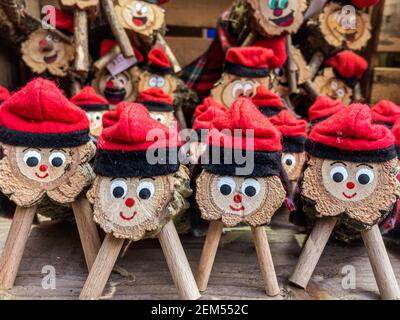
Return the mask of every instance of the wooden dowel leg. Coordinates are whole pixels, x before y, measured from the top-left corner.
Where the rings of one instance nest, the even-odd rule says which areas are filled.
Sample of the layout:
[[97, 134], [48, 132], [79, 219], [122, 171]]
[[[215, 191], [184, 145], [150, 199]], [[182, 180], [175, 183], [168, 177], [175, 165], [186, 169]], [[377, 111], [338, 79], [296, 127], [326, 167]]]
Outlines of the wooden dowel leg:
[[178, 73], [183, 70], [182, 69], [176, 57], [172, 51], [172, 50], [168, 44], [163, 36], [159, 33], [157, 33], [157, 40], [163, 47], [167, 56], [171, 62], [171, 63], [173, 67], [174, 73]]
[[366, 246], [369, 258], [373, 271], [382, 299], [389, 300], [400, 299], [399, 287], [391, 264], [387, 252], [378, 226], [376, 224], [372, 229], [361, 233], [365, 246]]
[[318, 218], [311, 233], [304, 246], [298, 262], [292, 275], [289, 280], [293, 283], [305, 289], [313, 273], [323, 251], [337, 222], [337, 217], [325, 217], [323, 218]]
[[29, 235], [37, 207], [33, 206], [28, 208], [17, 207], [13, 219], [5, 244], [0, 261], [0, 287], [6, 289], [12, 289], [19, 267]]
[[163, 228], [159, 234], [158, 237], [171, 274], [176, 287], [181, 298], [185, 300], [196, 300], [201, 297], [188, 261], [177, 232], [173, 221], [171, 219]]
[[255, 33], [251, 32], [246, 38], [243, 42], [241, 46], [244, 47], [251, 46], [254, 41], [255, 43], [255, 41], [257, 37]]
[[210, 221], [209, 227], [204, 245], [202, 251], [196, 278], [197, 282], [200, 292], [207, 290], [208, 283], [215, 258], [218, 247], [221, 237], [223, 229], [223, 225], [222, 221], [218, 220], [216, 221]]
[[90, 65], [89, 59], [88, 38], [88, 18], [87, 13], [88, 12], [76, 9], [74, 12], [74, 35], [75, 55], [74, 68], [76, 72], [86, 75], [89, 71]]
[[295, 93], [297, 93], [298, 89], [297, 82], [297, 67], [295, 64], [293, 57], [293, 51], [292, 53], [293, 47], [292, 42], [292, 38], [290, 34], [286, 34], [286, 41], [287, 61], [288, 78], [289, 86], [289, 92], [290, 94]]
[[83, 300], [94, 299], [100, 298], [106, 285], [124, 243], [124, 239], [119, 239], [108, 233], [105, 238], [98, 254], [87, 279], [82, 290], [79, 298]]
[[93, 219], [93, 215], [91, 205], [85, 197], [79, 197], [72, 205], [72, 206], [77, 226], [81, 242], [83, 249], [86, 262], [89, 272], [92, 267], [98, 253], [100, 249], [101, 243], [96, 224]]
[[277, 296], [280, 292], [280, 288], [277, 279], [270, 249], [267, 236], [266, 231], [264, 227], [252, 227], [252, 234], [262, 275], [264, 280], [265, 291], [268, 296]]

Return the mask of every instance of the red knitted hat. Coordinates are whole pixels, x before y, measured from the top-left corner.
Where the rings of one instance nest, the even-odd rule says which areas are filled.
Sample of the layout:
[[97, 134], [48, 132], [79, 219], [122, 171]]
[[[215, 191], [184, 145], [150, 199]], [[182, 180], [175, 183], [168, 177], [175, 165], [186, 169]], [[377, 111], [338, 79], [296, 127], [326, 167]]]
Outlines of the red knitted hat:
[[388, 100], [381, 100], [381, 101], [374, 105], [371, 109], [372, 117], [372, 121], [373, 119], [374, 123], [381, 124], [385, 125], [389, 127], [392, 127], [395, 122], [399, 117], [400, 119], [400, 106], [399, 106], [392, 102]]
[[370, 108], [366, 105], [360, 104], [352, 104], [314, 127], [310, 134], [309, 139], [306, 143], [307, 152], [317, 157], [343, 161], [362, 162], [381, 162], [391, 160], [397, 156], [394, 144], [394, 137], [389, 129], [381, 125], [373, 124]]
[[1, 104], [11, 96], [10, 93], [8, 89], [2, 86], [0, 86], [0, 104]]
[[285, 36], [279, 36], [275, 37], [265, 37], [255, 42], [252, 46], [257, 46], [273, 50], [273, 55], [269, 61], [269, 65], [270, 69], [281, 68], [285, 63], [287, 59], [286, 44], [286, 40]]
[[28, 83], [24, 88], [14, 94], [6, 101], [5, 101], [0, 109], [0, 141], [6, 144], [31, 147], [46, 148], [75, 147], [84, 144], [89, 141], [89, 121], [84, 111], [70, 102], [57, 87], [54, 82], [42, 78], [38, 78]]
[[170, 74], [174, 73], [172, 67], [171, 63], [168, 57], [163, 49], [159, 47], [155, 47], [150, 50], [150, 51], [148, 55], [148, 66], [149, 72], [159, 74]]
[[366, 8], [372, 6], [376, 6], [374, 5], [378, 4], [379, 0], [352, 0], [353, 5], [359, 8]]
[[[280, 159], [282, 150], [281, 139], [281, 134], [248, 98], [238, 98], [233, 103], [231, 108], [212, 122], [207, 141], [209, 148], [209, 164], [205, 164], [205, 169], [215, 174], [224, 175], [238, 175], [236, 169], [245, 167], [241, 160], [236, 158], [234, 153], [232, 159], [227, 159], [226, 164], [224, 160], [224, 155], [235, 150], [240, 151], [241, 156], [244, 152], [254, 164], [254, 171], [248, 176], [264, 176], [279, 175], [281, 167]], [[220, 154], [220, 161], [213, 163], [215, 153]], [[250, 136], [247, 130], [251, 130], [254, 135]], [[236, 128], [240, 132], [235, 132]]]
[[202, 113], [197, 117], [195, 118], [192, 129], [197, 131], [200, 130], [206, 130], [210, 129], [212, 123], [216, 118], [221, 116], [225, 114], [225, 113], [229, 109], [225, 108], [227, 107], [221, 108], [218, 106], [213, 106], [211, 105]]
[[228, 50], [225, 59], [225, 64], [224, 71], [227, 73], [239, 76], [240, 77], [264, 77], [268, 76], [270, 67], [269, 64], [270, 59], [275, 55], [272, 50], [260, 47], [235, 47]]
[[[104, 129], [98, 140], [98, 150], [96, 156], [94, 165], [96, 173], [102, 176], [115, 177], [148, 177], [169, 174], [175, 172], [179, 169], [179, 163], [168, 163], [170, 152], [177, 152], [178, 144], [177, 136], [171, 133], [167, 127], [151, 117], [148, 111], [144, 106], [134, 103], [128, 103], [123, 109], [117, 123], [110, 127]], [[164, 160], [165, 163], [151, 163], [149, 156], [153, 156], [158, 154], [159, 159]], [[150, 130], [156, 130], [151, 133]]]
[[274, 117], [270, 118], [271, 123], [281, 132], [282, 136], [283, 147], [283, 151], [296, 153], [304, 151], [304, 146], [307, 135], [307, 122], [302, 119], [297, 119], [289, 110], [285, 110], [280, 113]]
[[225, 106], [219, 103], [214, 99], [211, 97], [206, 97], [201, 104], [196, 107], [195, 110], [193, 117], [196, 118], [200, 116], [203, 113], [208, 110], [209, 107], [214, 107], [219, 109], [222, 111], [226, 111], [227, 109]]
[[345, 108], [344, 104], [339, 100], [334, 100], [326, 96], [319, 96], [314, 103], [308, 110], [309, 119], [312, 125], [314, 125], [326, 119]]
[[69, 100], [73, 103], [81, 108], [86, 111], [104, 111], [109, 109], [109, 105], [107, 100], [103, 97], [97, 94], [93, 87], [90, 86], [86, 86], [74, 96]]
[[104, 113], [102, 119], [103, 128], [107, 128], [117, 123], [122, 112], [127, 106], [128, 106], [132, 104], [129, 102], [120, 102], [116, 107], [116, 109], [115, 110], [111, 110]]
[[[100, 57], [102, 57], [108, 53], [113, 47], [117, 45], [117, 42], [115, 40], [109, 39], [103, 39], [100, 45]], [[139, 63], [140, 63], [144, 62], [144, 58], [142, 53], [132, 44], [133, 50], [134, 50], [134, 54]]]
[[338, 74], [340, 76], [345, 79], [352, 80], [356, 79], [360, 80], [365, 72], [368, 68], [368, 62], [364, 58], [349, 50], [345, 50], [340, 52], [326, 60], [326, 65], [331, 66]]
[[400, 160], [400, 118], [398, 119], [397, 119], [393, 127], [392, 132], [395, 138], [395, 144], [397, 152], [398, 157]]
[[173, 105], [173, 101], [171, 97], [165, 93], [162, 89], [158, 88], [150, 88], [146, 90], [139, 93], [139, 97], [137, 98], [137, 102], [143, 104], [149, 111], [170, 112], [174, 110]]
[[256, 93], [252, 99], [252, 101], [266, 117], [271, 117], [278, 114], [285, 109], [284, 103], [280, 97], [272, 92], [267, 88], [263, 86], [258, 86], [256, 92]]
[[57, 8], [55, 8], [56, 17], [55, 18], [55, 27], [60, 30], [68, 31], [69, 33], [73, 33], [74, 31], [74, 21], [73, 16]]

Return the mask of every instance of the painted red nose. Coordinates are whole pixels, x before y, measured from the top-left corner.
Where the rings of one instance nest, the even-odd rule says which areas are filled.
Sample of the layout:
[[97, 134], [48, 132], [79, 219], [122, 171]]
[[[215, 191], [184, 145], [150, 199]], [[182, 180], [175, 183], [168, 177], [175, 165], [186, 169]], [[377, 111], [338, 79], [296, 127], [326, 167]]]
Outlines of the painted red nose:
[[348, 182], [346, 185], [349, 190], [350, 188], [350, 190], [355, 188], [355, 184], [352, 182]]
[[242, 198], [241, 195], [238, 194], [234, 196], [234, 202], [237, 203], [241, 203], [242, 202]]
[[133, 198], [128, 198], [127, 200], [126, 198], [125, 205], [130, 208], [134, 206], [135, 204], [135, 202]]
[[40, 171], [42, 172], [46, 172], [48, 168], [47, 165], [41, 165], [39, 168]]
[[46, 48], [48, 44], [48, 41], [45, 39], [43, 39], [39, 41], [39, 47], [42, 48]]
[[115, 86], [114, 85], [112, 80], [108, 80], [106, 83], [106, 87], [110, 89], [111, 89]]
[[282, 15], [283, 11], [282, 9], [278, 8], [276, 8], [273, 13], [274, 15], [274, 16], [278, 17]]

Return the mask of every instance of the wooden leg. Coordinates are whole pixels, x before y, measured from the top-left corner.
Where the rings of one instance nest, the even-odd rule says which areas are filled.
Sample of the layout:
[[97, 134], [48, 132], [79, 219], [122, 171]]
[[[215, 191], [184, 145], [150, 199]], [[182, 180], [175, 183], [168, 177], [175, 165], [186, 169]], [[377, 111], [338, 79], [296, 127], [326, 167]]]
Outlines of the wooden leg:
[[13, 219], [2, 254], [0, 262], [0, 287], [6, 289], [11, 289], [13, 286], [25, 248], [37, 207], [37, 206], [27, 208], [17, 207]]
[[337, 217], [325, 217], [323, 218], [318, 218], [312, 231], [304, 246], [298, 262], [292, 275], [289, 280], [293, 283], [305, 289], [313, 273], [322, 253], [337, 222]]
[[91, 206], [87, 199], [85, 197], [81, 197], [71, 205], [72, 206], [80, 238], [84, 253], [87, 265], [89, 272], [93, 264], [99, 251], [101, 244], [100, 238], [98, 232], [97, 227], [93, 219], [93, 214]]
[[400, 299], [400, 294], [398, 284], [391, 264], [378, 226], [376, 225], [370, 230], [362, 232], [362, 237], [368, 253], [369, 258], [373, 271], [382, 299], [389, 300]]
[[172, 277], [177, 288], [181, 298], [185, 300], [196, 300], [201, 297], [188, 261], [177, 232], [173, 221], [169, 221], [163, 228], [159, 234], [158, 237]]
[[82, 290], [79, 298], [83, 300], [94, 299], [100, 298], [108, 280], [124, 243], [124, 239], [119, 239], [108, 233], [105, 238], [91, 270]]
[[286, 69], [287, 67], [289, 78], [288, 76], [289, 88], [289, 92], [290, 94], [299, 92], [298, 91], [297, 80], [297, 67], [293, 59], [293, 55], [292, 51], [293, 49], [292, 42], [292, 38], [290, 34], [286, 34], [286, 42], [287, 60]]
[[253, 239], [255, 246], [261, 271], [264, 281], [265, 289], [267, 296], [277, 296], [280, 292], [280, 287], [279, 287], [272, 258], [267, 236], [266, 231], [264, 227], [252, 227], [252, 231]]
[[203, 248], [200, 260], [196, 278], [200, 293], [206, 290], [213, 265], [218, 247], [221, 237], [223, 229], [223, 225], [222, 221], [218, 220], [216, 221], [211, 221], [209, 227], [206, 238]]
[[74, 14], [74, 39], [75, 53], [74, 68], [76, 72], [86, 75], [89, 71], [90, 65], [89, 57], [88, 40], [88, 19], [87, 12], [79, 9], [75, 9]]
[[167, 56], [169, 59], [173, 67], [174, 73], [178, 73], [182, 71], [182, 69], [176, 57], [169, 46], [164, 37], [158, 32], [157, 35], [157, 40], [163, 47]]

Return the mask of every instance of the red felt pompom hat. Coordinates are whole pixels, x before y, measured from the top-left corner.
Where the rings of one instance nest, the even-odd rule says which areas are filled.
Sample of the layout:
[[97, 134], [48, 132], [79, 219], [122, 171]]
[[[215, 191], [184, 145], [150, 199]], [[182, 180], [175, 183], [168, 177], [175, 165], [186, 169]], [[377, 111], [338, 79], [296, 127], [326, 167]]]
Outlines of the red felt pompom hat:
[[97, 94], [93, 87], [87, 86], [82, 89], [74, 96], [70, 100], [70, 101], [84, 110], [88, 112], [95, 111], [104, 111], [109, 110], [109, 105], [107, 100], [103, 97]]
[[220, 109], [221, 111], [225, 111], [227, 110], [226, 106], [223, 105], [217, 102], [214, 98], [210, 97], [206, 97], [201, 104], [196, 107], [195, 110], [193, 117], [196, 119], [198, 117], [203, 113], [209, 109], [207, 108], [214, 107]]
[[148, 55], [148, 69], [150, 73], [161, 74], [174, 74], [173, 69], [170, 61], [164, 50], [160, 47], [155, 47], [150, 50], [150, 51]]
[[29, 83], [5, 101], [0, 109], [0, 141], [5, 144], [20, 146], [43, 148], [75, 147], [89, 142], [89, 121], [84, 111], [69, 101], [55, 84], [54, 82], [41, 78], [37, 78]]
[[274, 117], [270, 118], [271, 123], [281, 132], [282, 136], [283, 151], [293, 153], [299, 153], [304, 151], [304, 147], [307, 136], [307, 122], [302, 119], [297, 119], [289, 110], [285, 110], [280, 113]]
[[116, 106], [115, 110], [111, 110], [104, 113], [102, 119], [102, 124], [103, 128], [107, 128], [116, 124], [117, 123], [122, 112], [127, 106], [131, 105], [131, 103], [129, 102], [121, 102]]
[[270, 69], [282, 68], [285, 63], [287, 59], [286, 44], [286, 40], [285, 36], [278, 36], [274, 37], [265, 37], [255, 42], [253, 46], [257, 46], [272, 50], [273, 54], [269, 61], [269, 65]]
[[392, 133], [387, 127], [373, 123], [372, 118], [371, 111], [368, 105], [358, 104], [353, 104], [335, 114], [328, 119], [320, 123], [313, 128], [306, 143], [306, 149], [309, 154], [321, 158], [343, 161], [362, 162], [370, 163], [387, 161], [393, 159], [397, 156], [394, 144], [394, 138]]
[[137, 102], [143, 104], [149, 111], [164, 112], [171, 112], [174, 110], [172, 98], [168, 95], [160, 88], [150, 88], [140, 92], [138, 99], [137, 97]]
[[128, 103], [122, 110], [117, 122], [113, 125], [104, 129], [98, 140], [96, 156], [94, 166], [96, 173], [102, 176], [113, 177], [149, 177], [174, 173], [179, 170], [179, 164], [177, 156], [177, 151], [179, 146], [177, 134], [172, 132], [165, 126], [151, 117], [147, 109], [142, 105], [135, 103]]
[[[115, 40], [111, 39], [105, 39], [101, 41], [100, 46], [100, 57], [102, 57], [112, 50], [117, 44], [117, 43]], [[134, 50], [134, 54], [135, 56], [138, 61], [137, 63], [140, 64], [144, 62], [144, 58], [142, 53], [132, 44], [133, 50]]]
[[376, 6], [374, 5], [378, 4], [379, 0], [352, 0], [352, 4], [360, 9], [365, 8], [372, 6]]
[[55, 10], [56, 15], [55, 18], [55, 27], [60, 30], [66, 31], [70, 33], [74, 33], [74, 22], [73, 17], [72, 15], [57, 8]]
[[339, 77], [346, 80], [346, 83], [351, 86], [354, 86], [356, 81], [360, 81], [368, 67], [368, 62], [364, 58], [349, 50], [345, 50], [338, 53], [326, 60], [325, 64], [333, 68]]
[[386, 125], [387, 127], [391, 128], [398, 118], [400, 118], [400, 106], [399, 106], [392, 102], [388, 100], [382, 100], [377, 103], [371, 108], [372, 118], [374, 122], [374, 123]]
[[[238, 98], [234, 102], [229, 110], [222, 115], [214, 119], [211, 125], [207, 139], [209, 157], [204, 166], [206, 170], [214, 174], [231, 176], [240, 175], [258, 177], [279, 175], [281, 168], [281, 163], [280, 161], [282, 148], [281, 141], [281, 134], [248, 98]], [[241, 171], [245, 166], [248, 170], [245, 172]], [[244, 157], [247, 161], [242, 161]]]
[[314, 103], [308, 110], [309, 120], [311, 123], [311, 125], [315, 125], [320, 122], [326, 119], [345, 108], [345, 105], [339, 100], [334, 100], [326, 96], [319, 96]]
[[10, 93], [8, 89], [2, 86], [0, 86], [0, 104], [1, 104], [11, 96]]
[[260, 47], [235, 47], [228, 50], [226, 54], [225, 61], [224, 72], [235, 75], [241, 77], [257, 78], [264, 77], [268, 76], [270, 68], [269, 61], [274, 55], [273, 50]]
[[210, 106], [194, 120], [192, 128], [197, 131], [210, 129], [212, 122], [218, 117], [223, 116], [228, 109], [226, 108], [223, 109], [217, 106]]
[[272, 92], [264, 86], [258, 86], [256, 92], [256, 93], [252, 99], [252, 101], [259, 109], [265, 116], [270, 117], [274, 116], [278, 114], [285, 109], [284, 103], [280, 97]]

